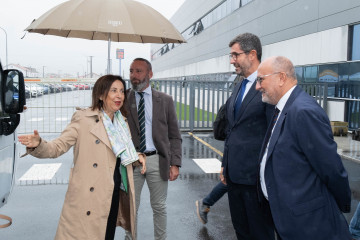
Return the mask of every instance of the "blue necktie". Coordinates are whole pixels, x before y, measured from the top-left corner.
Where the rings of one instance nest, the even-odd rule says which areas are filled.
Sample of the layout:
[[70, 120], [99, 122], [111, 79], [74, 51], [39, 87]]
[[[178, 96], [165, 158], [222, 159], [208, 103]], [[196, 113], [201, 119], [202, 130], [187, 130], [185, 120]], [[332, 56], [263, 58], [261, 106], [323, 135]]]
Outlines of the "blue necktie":
[[144, 153], [146, 149], [146, 145], [145, 126], [145, 107], [144, 96], [144, 92], [138, 92], [139, 96], [140, 94], [140, 99], [138, 107], [138, 118], [140, 130], [140, 152]]
[[242, 84], [241, 82], [241, 87], [236, 101], [234, 111], [234, 115], [235, 119], [237, 119], [240, 108], [242, 101], [242, 99], [244, 95], [246, 87], [246, 84], [250, 81], [247, 79], [243, 79]]

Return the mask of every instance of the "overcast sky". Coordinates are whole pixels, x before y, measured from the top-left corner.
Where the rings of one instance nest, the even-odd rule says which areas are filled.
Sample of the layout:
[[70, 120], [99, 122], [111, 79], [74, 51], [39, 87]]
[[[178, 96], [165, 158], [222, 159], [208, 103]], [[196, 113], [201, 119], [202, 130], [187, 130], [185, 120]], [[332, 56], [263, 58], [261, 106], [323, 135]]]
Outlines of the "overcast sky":
[[[104, 73], [106, 68], [107, 56], [107, 41], [94, 41], [82, 39], [68, 38], [32, 33], [28, 33], [24, 31], [30, 24], [35, 19], [39, 18], [43, 13], [65, 1], [66, 0], [0, 0], [0, 27], [6, 30], [7, 36], [8, 64], [12, 63], [35, 68], [42, 74], [43, 66], [46, 73], [72, 73], [75, 77], [79, 71], [80, 76], [85, 72], [90, 72], [88, 61], [89, 56], [93, 56], [93, 72], [98, 73]], [[125, 53], [125, 59], [121, 61], [122, 67], [122, 71], [127, 79], [131, 60], [137, 57], [142, 57], [150, 60], [150, 44], [120, 43], [111, 43], [111, 54], [113, 70], [113, 74], [119, 74], [119, 61], [115, 59], [115, 53], [117, 48], [123, 48]], [[169, 20], [182, 4], [185, 0], [137, 0], [146, 4], [157, 10]], [[0, 56], [3, 67], [6, 65], [6, 54], [5, 33], [0, 28]], [[25, 38], [21, 39], [25, 34]]]

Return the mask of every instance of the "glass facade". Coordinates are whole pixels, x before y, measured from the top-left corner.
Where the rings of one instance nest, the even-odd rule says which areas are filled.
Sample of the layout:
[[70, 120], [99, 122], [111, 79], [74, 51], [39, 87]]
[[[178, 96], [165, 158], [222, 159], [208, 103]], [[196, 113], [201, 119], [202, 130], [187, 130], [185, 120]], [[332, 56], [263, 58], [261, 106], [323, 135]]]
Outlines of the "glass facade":
[[[360, 61], [348, 62], [333, 64], [328, 64], [308, 66], [297, 66], [295, 69], [297, 77], [299, 83], [328, 83], [328, 97], [344, 98], [353, 99], [360, 99]], [[346, 119], [349, 123], [349, 129], [356, 129], [360, 127], [360, 101], [347, 101], [346, 106]]]
[[352, 28], [352, 35], [351, 37], [352, 43], [351, 60], [360, 60], [360, 24], [355, 25], [351, 26]]
[[343, 62], [345, 63], [329, 64], [309, 66], [297, 66], [295, 69], [297, 77], [299, 83], [329, 83], [329, 87], [328, 96], [330, 97], [351, 98], [360, 99], [360, 89], [356, 86], [360, 85], [360, 62]]
[[317, 82], [318, 76], [318, 66], [305, 66], [307, 67], [303, 67], [303, 74], [304, 78], [303, 79], [305, 83], [312, 83]]
[[[346, 62], [317, 65], [297, 66], [295, 68], [298, 83], [308, 83], [327, 84], [328, 88], [328, 97], [355, 99], [356, 101], [346, 101], [346, 115], [345, 119], [349, 124], [349, 129], [355, 129], [360, 128], [360, 101], [357, 101], [360, 97], [360, 61], [355, 61], [353, 62]], [[231, 75], [236, 74], [228, 72], [226, 73], [220, 73], [186, 76], [186, 80], [191, 81], [197, 81], [201, 80], [206, 81], [227, 81]], [[175, 77], [173, 78], [167, 78], [167, 80], [183, 80], [184, 77]]]

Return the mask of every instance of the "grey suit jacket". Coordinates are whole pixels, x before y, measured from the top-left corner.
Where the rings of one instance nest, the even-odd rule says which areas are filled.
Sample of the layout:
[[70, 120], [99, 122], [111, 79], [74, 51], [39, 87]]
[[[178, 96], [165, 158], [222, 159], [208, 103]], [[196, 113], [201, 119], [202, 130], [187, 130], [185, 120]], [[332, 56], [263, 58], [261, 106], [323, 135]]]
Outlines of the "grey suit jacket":
[[[169, 177], [169, 168], [174, 165], [181, 166], [181, 159], [182, 155], [181, 146], [182, 141], [180, 131], [178, 126], [177, 117], [172, 97], [166, 94], [153, 89], [152, 90], [153, 111], [152, 128], [152, 135], [154, 143], [159, 155], [160, 174], [163, 180], [167, 181]], [[135, 93], [131, 88], [127, 92], [127, 100], [125, 104], [125, 107], [128, 113], [127, 117], [132, 137], [133, 142], [138, 152], [140, 148], [140, 131], [137, 112], [137, 107], [135, 97]]]

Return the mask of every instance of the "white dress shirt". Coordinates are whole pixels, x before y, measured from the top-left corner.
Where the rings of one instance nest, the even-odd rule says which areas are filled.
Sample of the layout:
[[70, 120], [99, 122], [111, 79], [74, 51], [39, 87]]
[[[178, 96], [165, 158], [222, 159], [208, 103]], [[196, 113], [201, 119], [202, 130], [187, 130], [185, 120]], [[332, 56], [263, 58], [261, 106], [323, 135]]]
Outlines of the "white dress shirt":
[[[266, 199], [268, 199], [268, 195], [266, 187], [265, 178], [265, 168], [267, 159], [268, 147], [271, 140], [271, 135], [270, 138], [266, 147], [260, 166], [260, 178], [261, 188], [264, 195]], [[279, 101], [276, 106], [280, 111], [278, 115], [278, 117], [274, 126], [273, 127], [271, 134], [272, 135], [277, 123], [277, 121], [282, 113], [282, 111], [288, 100], [292, 92], [296, 86], [295, 86], [290, 89], [283, 95]]]
[[[251, 87], [255, 81], [257, 76], [257, 71], [256, 71], [250, 75], [246, 78], [249, 82], [247, 82], [244, 94], [243, 95], [242, 102], [243, 100], [244, 99], [246, 95], [249, 91]], [[239, 95], [238, 93], [238, 95], [237, 98]], [[237, 101], [236, 99], [235, 102]]]

